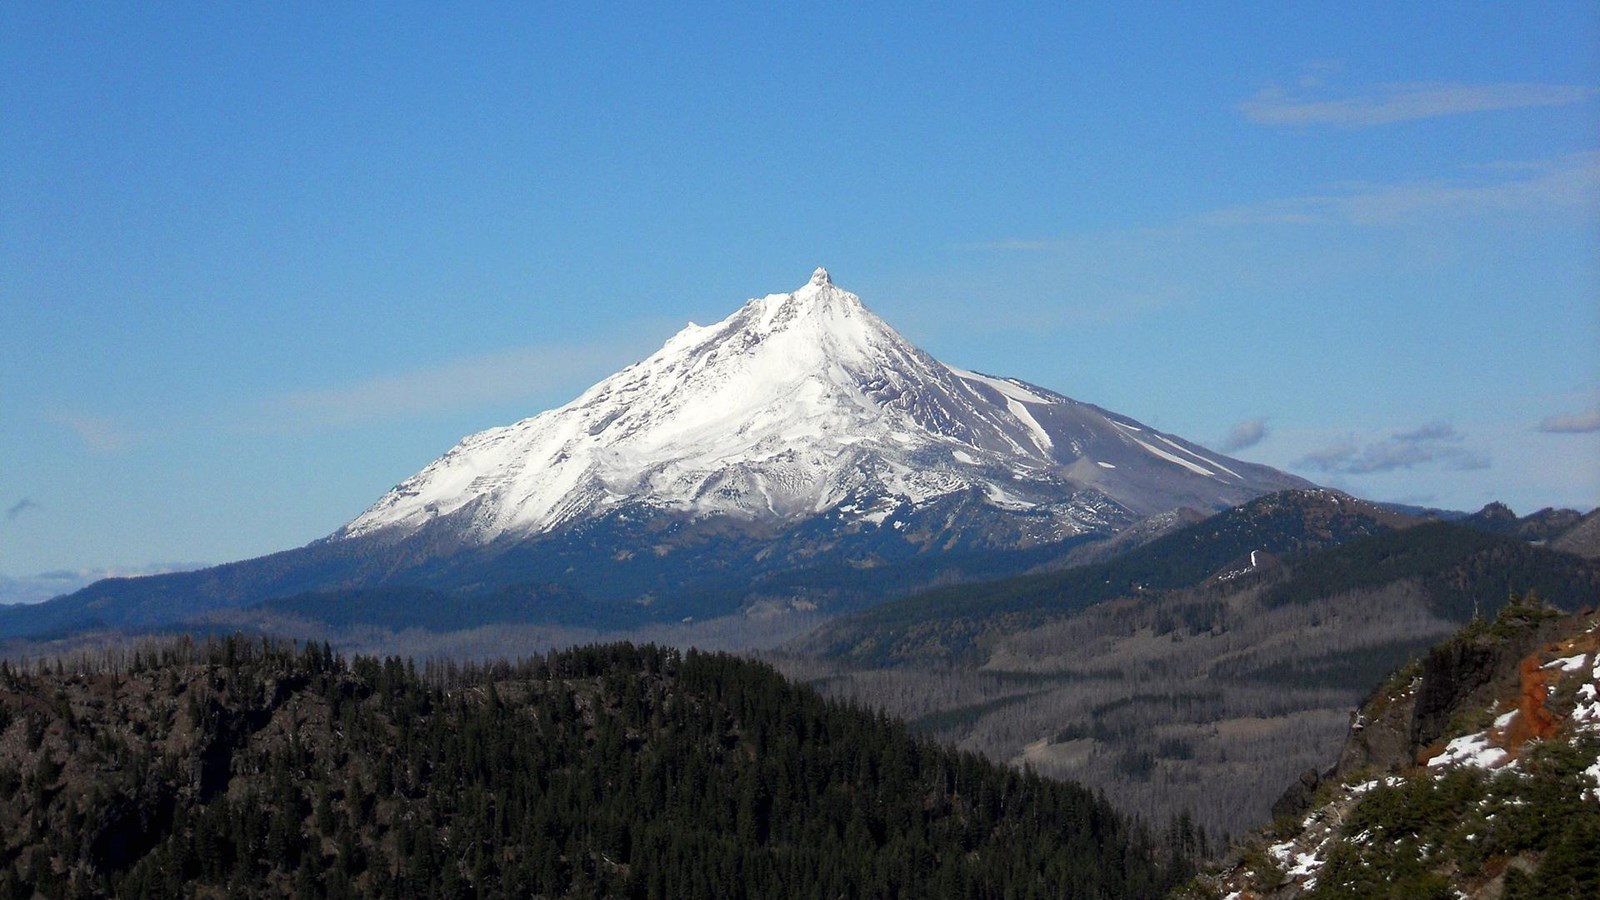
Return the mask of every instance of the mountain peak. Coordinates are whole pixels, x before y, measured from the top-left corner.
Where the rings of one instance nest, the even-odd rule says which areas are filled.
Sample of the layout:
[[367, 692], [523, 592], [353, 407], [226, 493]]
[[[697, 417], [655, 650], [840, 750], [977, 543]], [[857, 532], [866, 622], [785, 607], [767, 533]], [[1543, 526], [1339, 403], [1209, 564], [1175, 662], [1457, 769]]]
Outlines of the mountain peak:
[[858, 306], [862, 305], [857, 296], [836, 286], [827, 270], [820, 267], [814, 270], [807, 283], [788, 296], [804, 301], [815, 298], [834, 301], [841, 301]]
[[858, 345], [865, 341], [904, 341], [888, 325], [868, 312], [858, 296], [835, 285], [826, 269], [818, 267], [807, 282], [793, 292], [773, 294], [752, 301], [747, 305], [755, 314], [741, 320], [737, 315], [728, 321], [737, 321], [737, 326], [764, 335], [799, 329], [810, 332], [809, 340], [828, 344], [838, 351], [841, 342], [845, 345]]
[[604, 380], [564, 407], [464, 439], [455, 449], [397, 487], [338, 534], [347, 537], [383, 530], [406, 535], [434, 522], [477, 543], [509, 533], [526, 537], [639, 506], [693, 518], [715, 516], [782, 523], [831, 514], [878, 527], [892, 511], [971, 493], [987, 505], [1022, 517], [1051, 541], [1179, 506], [1217, 508], [1302, 481], [1236, 461], [1026, 383], [951, 368], [912, 345], [819, 267], [798, 290], [753, 299], [718, 324], [684, 328], [652, 356]]

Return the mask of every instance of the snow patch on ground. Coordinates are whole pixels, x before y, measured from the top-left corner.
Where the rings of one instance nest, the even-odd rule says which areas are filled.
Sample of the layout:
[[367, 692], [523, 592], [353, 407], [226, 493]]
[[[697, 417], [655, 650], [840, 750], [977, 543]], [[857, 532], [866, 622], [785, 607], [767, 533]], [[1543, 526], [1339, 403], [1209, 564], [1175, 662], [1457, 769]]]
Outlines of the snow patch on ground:
[[1162, 435], [1156, 434], [1157, 439], [1179, 451], [1203, 463], [1225, 472], [1237, 479], [1244, 480], [1236, 472], [1207, 457], [1196, 453]]
[[1009, 380], [988, 376], [946, 365], [952, 373], [966, 380], [979, 382], [992, 388], [1008, 399], [1024, 402], [1043, 404], [1053, 404], [1059, 401], [1035, 393]]
[[1046, 431], [1032, 415], [1023, 403], [1007, 397], [1007, 408], [1015, 417], [1027, 427], [1036, 445], [1041, 450], [1047, 453], [1053, 448], [1053, 442], [1049, 435]]
[[[1214, 472], [1195, 463], [1158, 448], [1147, 442], [1129, 434], [1128, 439], [1153, 455], [1183, 467], [1197, 474], [1207, 477], [1216, 477]], [[1113, 424], [1126, 431], [1137, 432], [1142, 430], [1113, 420]]]
[[1348, 790], [1350, 794], [1357, 796], [1364, 794], [1380, 786], [1387, 787], [1395, 787], [1401, 785], [1405, 779], [1398, 776], [1387, 776], [1380, 779], [1375, 779], [1351, 786]]
[[1488, 733], [1481, 732], [1463, 736], [1450, 741], [1443, 753], [1427, 761], [1427, 768], [1436, 769], [1458, 765], [1490, 770], [1502, 767], [1510, 760], [1510, 754], [1505, 750], [1492, 744]]
[[[1580, 686], [1576, 694], [1577, 702], [1570, 719], [1582, 731], [1600, 731], [1600, 693], [1595, 683], [1591, 682]], [[1596, 673], [1596, 680], [1600, 682], [1600, 673]]]
[[1321, 847], [1311, 851], [1299, 851], [1292, 840], [1268, 847], [1268, 852], [1279, 866], [1285, 869], [1286, 876], [1291, 879], [1303, 881], [1305, 887], [1309, 889], [1315, 887], [1315, 877], [1325, 861], [1317, 854]]
[[860, 516], [860, 520], [875, 525], [881, 525], [893, 511], [888, 508], [883, 508], [865, 513]]
[[1021, 510], [1034, 508], [1036, 504], [1031, 503], [1007, 492], [994, 485], [984, 485], [986, 496], [991, 504], [1004, 509]]
[[1547, 670], [1556, 669], [1564, 673], [1576, 672], [1583, 667], [1588, 655], [1583, 653], [1577, 655], [1554, 660], [1543, 665], [1542, 668]]

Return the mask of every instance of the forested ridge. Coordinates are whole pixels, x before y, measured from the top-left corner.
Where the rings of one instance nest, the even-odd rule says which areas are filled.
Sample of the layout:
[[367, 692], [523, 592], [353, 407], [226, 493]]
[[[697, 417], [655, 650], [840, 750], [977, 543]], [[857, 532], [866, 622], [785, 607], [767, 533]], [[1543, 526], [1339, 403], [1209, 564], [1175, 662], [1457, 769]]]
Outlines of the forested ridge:
[[[996, 639], [1077, 615], [1096, 604], [1128, 596], [1158, 601], [1169, 594], [1208, 585], [1231, 560], [1247, 559], [1255, 548], [1282, 555], [1284, 566], [1244, 577], [1225, 587], [1243, 589], [1267, 582], [1266, 605], [1308, 604], [1357, 591], [1378, 589], [1408, 579], [1416, 579], [1438, 615], [1463, 623], [1477, 611], [1491, 614], [1513, 590], [1532, 590], [1571, 610], [1600, 588], [1600, 566], [1583, 558], [1450, 523], [1432, 522], [1396, 530], [1377, 518], [1346, 511], [1334, 525], [1313, 529], [1282, 509], [1294, 501], [1304, 502], [1306, 492], [1286, 492], [1240, 507], [1161, 538], [1109, 562], [980, 583], [955, 585], [895, 600], [836, 620], [793, 644], [797, 650], [879, 666], [927, 663], [981, 666]], [[1379, 678], [1388, 664], [1371, 674]]]
[[1197, 585], [1226, 566], [1258, 549], [1281, 555], [1309, 554], [1364, 536], [1383, 534], [1416, 521], [1334, 492], [1320, 489], [1272, 493], [1163, 535], [1120, 556], [1102, 562], [984, 582], [952, 585], [889, 601], [839, 619], [794, 644], [798, 651], [884, 666], [934, 662], [956, 664], [981, 664], [987, 638], [997, 632], [1017, 632], [1079, 613], [1096, 604], [1132, 594], [1183, 589]]
[[550, 896], [681, 897], [1156, 897], [1187, 876], [1195, 837], [1183, 827], [1154, 838], [1083, 788], [1006, 768], [914, 736], [901, 724], [790, 684], [768, 667], [730, 656], [621, 644], [565, 650], [516, 664], [422, 667], [395, 658], [343, 660], [325, 648], [231, 638], [198, 644], [180, 641], [46, 665], [0, 665], [0, 897], [243, 895], [450, 897]]

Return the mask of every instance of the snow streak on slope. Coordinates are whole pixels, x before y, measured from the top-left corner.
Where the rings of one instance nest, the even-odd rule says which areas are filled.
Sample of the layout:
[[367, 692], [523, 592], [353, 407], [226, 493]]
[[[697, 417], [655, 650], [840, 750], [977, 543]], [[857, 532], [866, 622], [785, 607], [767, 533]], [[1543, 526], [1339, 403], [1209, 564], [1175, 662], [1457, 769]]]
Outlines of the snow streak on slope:
[[[1267, 483], [1247, 485], [1235, 471], [1168, 439], [1174, 451], [1207, 461], [1224, 475], [1116, 429], [1100, 410], [1036, 387], [948, 367], [913, 346], [819, 269], [800, 290], [751, 300], [731, 316], [711, 326], [688, 325], [652, 356], [598, 383], [564, 407], [468, 437], [346, 526], [335, 538], [383, 532], [404, 535], [438, 521], [471, 540], [486, 541], [508, 534], [537, 534], [634, 504], [691, 515], [787, 521], [834, 511], [880, 522], [888, 505], [920, 504], [961, 491], [973, 491], [998, 509], [1038, 511], [1057, 521], [1062, 535], [1103, 527], [1107, 496], [1130, 516], [1166, 509], [1145, 497], [1159, 481], [1178, 479], [1183, 497], [1198, 496], [1202, 505], [1237, 502], [1270, 489], [1304, 484], [1268, 469]], [[1126, 499], [1118, 496], [1121, 482], [1138, 483]], [[1137, 447], [1147, 452], [1132, 466], [1128, 456]], [[1083, 459], [1100, 465], [1066, 470]]]

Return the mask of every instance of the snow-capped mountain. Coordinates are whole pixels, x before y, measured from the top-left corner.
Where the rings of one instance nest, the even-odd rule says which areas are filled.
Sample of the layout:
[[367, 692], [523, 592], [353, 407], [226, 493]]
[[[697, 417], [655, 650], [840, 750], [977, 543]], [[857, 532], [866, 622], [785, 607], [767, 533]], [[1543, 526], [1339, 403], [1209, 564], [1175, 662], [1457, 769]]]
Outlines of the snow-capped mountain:
[[774, 525], [825, 515], [858, 527], [883, 526], [892, 514], [956, 496], [975, 496], [994, 511], [1025, 515], [1031, 541], [1057, 539], [1089, 531], [1109, 531], [1149, 514], [1181, 506], [1216, 509], [1266, 492], [1307, 483], [1272, 469], [1233, 460], [1105, 410], [1014, 379], [986, 376], [944, 364], [915, 347], [818, 268], [799, 290], [751, 300], [723, 321], [705, 327], [689, 324], [652, 356], [596, 384], [571, 403], [511, 425], [477, 433], [395, 488], [332, 537], [397, 539], [437, 528], [473, 544], [543, 535], [626, 508]]
[[790, 609], [841, 612], [931, 586], [1007, 575], [1059, 561], [1068, 550], [1127, 528], [1166, 512], [1187, 507], [1174, 521], [1308, 483], [1273, 469], [1234, 460], [1122, 416], [1020, 381], [947, 366], [913, 346], [819, 268], [799, 290], [753, 299], [717, 325], [686, 327], [648, 358], [602, 381], [564, 407], [468, 437], [332, 535], [300, 548], [193, 572], [102, 582], [27, 611], [0, 614], [0, 635], [43, 634], [85, 627], [151, 627], [287, 598], [296, 616], [321, 608], [330, 621], [396, 622], [395, 605], [423, 604], [438, 612], [428, 622], [538, 621], [614, 627]]

